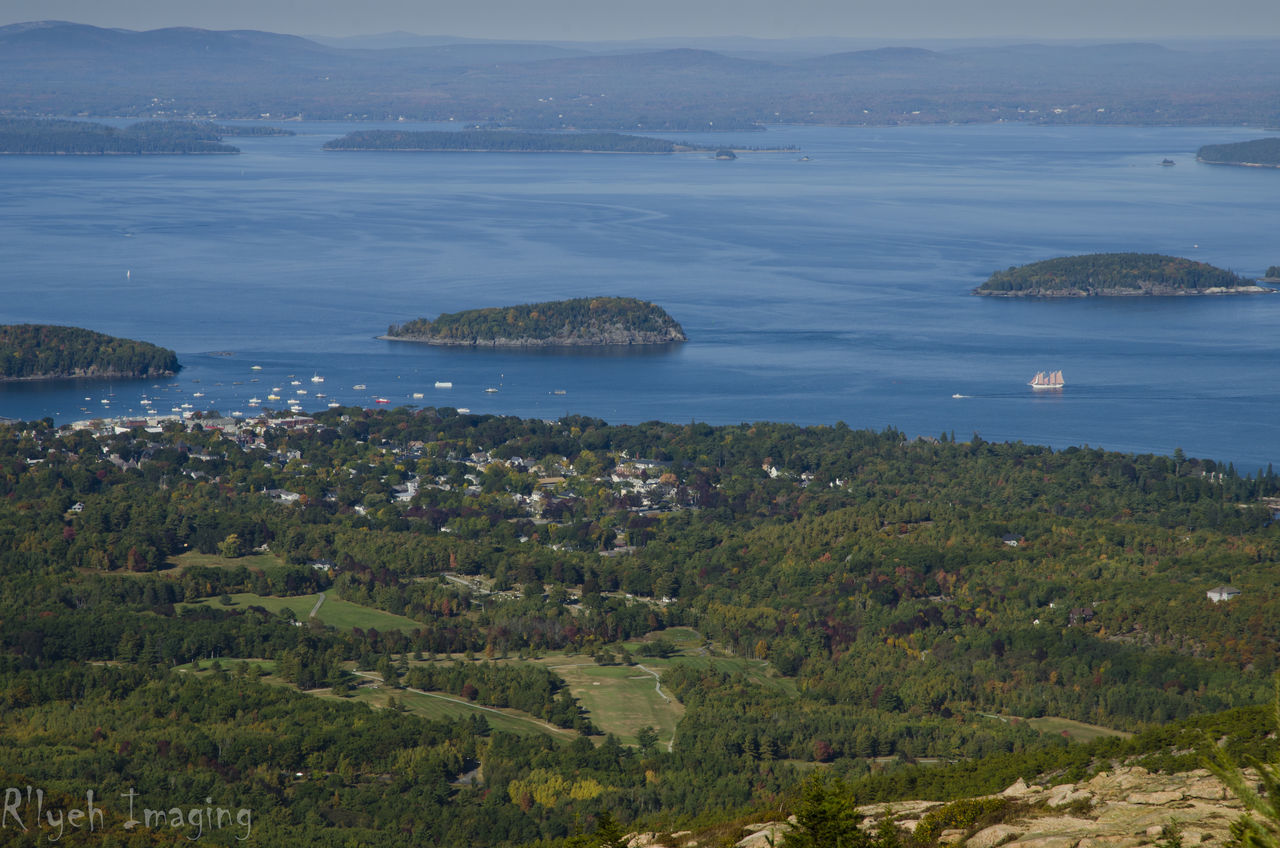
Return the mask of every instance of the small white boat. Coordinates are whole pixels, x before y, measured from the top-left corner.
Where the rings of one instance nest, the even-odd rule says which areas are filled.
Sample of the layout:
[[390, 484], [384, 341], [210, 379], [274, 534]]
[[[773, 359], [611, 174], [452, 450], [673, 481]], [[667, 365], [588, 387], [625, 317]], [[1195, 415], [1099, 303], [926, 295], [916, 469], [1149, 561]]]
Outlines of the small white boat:
[[334, 401], [328, 403], [328, 407], [331, 408], [337, 408], [341, 405], [338, 402]]
[[489, 387], [484, 390], [487, 393], [496, 393], [499, 391], [497, 388]]
[[233, 411], [231, 414], [232, 417], [239, 418], [244, 416], [244, 413], [240, 411]]
[[256, 397], [251, 397], [248, 401], [248, 403], [254, 405], [258, 405], [261, 403], [261, 399]]
[[559, 390], [554, 390], [553, 393], [555, 395], [565, 395], [567, 394], [566, 390], [561, 389]]
[[262, 366], [258, 365], [253, 365], [255, 366], [251, 366], [251, 370], [258, 371], [262, 370]]
[[111, 402], [107, 399], [101, 399], [100, 402], [102, 404], [108, 404]]
[[299, 389], [295, 391], [297, 395], [304, 395], [308, 394], [307, 390], [303, 389]]
[[966, 397], [968, 397], [964, 395], [959, 393], [954, 393], [951, 397], [954, 399], [961, 399]]
[[324, 377], [317, 374], [314, 374], [310, 381], [313, 383], [322, 383], [326, 380]]
[[390, 403], [389, 399], [382, 397], [378, 397], [374, 399], [376, 404], [388, 404]]
[[327, 398], [327, 394], [323, 393], [317, 393], [313, 396], [319, 399]]
[[357, 384], [353, 386], [353, 390], [364, 390], [368, 387], [364, 384]]
[[420, 392], [415, 392], [411, 394], [413, 399], [424, 399], [424, 393]]
[[296, 386], [301, 385], [301, 381], [299, 380], [291, 380], [290, 385]]
[[280, 400], [280, 396], [274, 393], [267, 396], [267, 400], [276, 401]]
[[204, 397], [204, 393], [202, 392], [193, 392], [192, 397], [200, 398], [198, 397]]
[[452, 381], [436, 381], [433, 386], [437, 389], [448, 389], [453, 387]]
[[471, 412], [470, 408], [461, 407], [456, 410], [461, 414], [468, 414]]

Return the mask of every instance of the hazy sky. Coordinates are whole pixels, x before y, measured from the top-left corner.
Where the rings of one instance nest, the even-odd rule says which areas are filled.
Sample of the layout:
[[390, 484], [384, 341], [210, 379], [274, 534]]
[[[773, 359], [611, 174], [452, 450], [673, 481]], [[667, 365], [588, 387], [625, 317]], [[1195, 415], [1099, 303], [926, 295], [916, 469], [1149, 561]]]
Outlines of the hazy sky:
[[185, 25], [213, 29], [256, 29], [287, 33], [343, 36], [394, 31], [500, 39], [587, 40], [680, 36], [730, 35], [762, 37], [835, 36], [890, 39], [999, 37], [1070, 38], [1158, 38], [1238, 36], [1280, 36], [1280, 0], [943, 0], [448, 0], [136, 0], [0, 0], [0, 24], [55, 19], [134, 29]]

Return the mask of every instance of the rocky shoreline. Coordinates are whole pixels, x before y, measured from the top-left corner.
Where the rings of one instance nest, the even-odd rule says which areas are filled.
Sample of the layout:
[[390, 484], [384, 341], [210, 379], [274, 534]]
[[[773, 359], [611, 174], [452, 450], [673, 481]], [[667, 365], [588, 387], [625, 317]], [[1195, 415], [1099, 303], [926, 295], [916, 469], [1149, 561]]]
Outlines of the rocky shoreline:
[[381, 340], [414, 342], [438, 346], [498, 348], [603, 347], [647, 345], [663, 345], [683, 342], [688, 340], [682, 331], [672, 329], [662, 332], [637, 332], [618, 329], [614, 331], [597, 331], [545, 338], [497, 338], [489, 339], [469, 338], [463, 339], [426, 336], [398, 336], [384, 335], [376, 337]]
[[1267, 294], [1276, 293], [1276, 289], [1258, 285], [1231, 287], [1214, 287], [1202, 289], [1186, 289], [1163, 286], [1150, 286], [1137, 289], [1031, 289], [1016, 291], [996, 291], [975, 289], [972, 294], [982, 297], [1011, 298], [1062, 298], [1166, 296], [1179, 297], [1242, 295], [1247, 294]]

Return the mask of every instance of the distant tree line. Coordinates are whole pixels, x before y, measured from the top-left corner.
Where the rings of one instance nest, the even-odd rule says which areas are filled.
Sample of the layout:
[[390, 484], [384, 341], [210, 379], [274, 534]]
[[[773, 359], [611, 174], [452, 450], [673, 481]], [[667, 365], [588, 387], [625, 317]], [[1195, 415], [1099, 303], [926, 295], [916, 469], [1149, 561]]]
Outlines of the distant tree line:
[[0, 380], [49, 377], [92, 376], [156, 376], [174, 374], [180, 367], [175, 352], [149, 343], [115, 337], [79, 328], [49, 325], [22, 324], [0, 326]]

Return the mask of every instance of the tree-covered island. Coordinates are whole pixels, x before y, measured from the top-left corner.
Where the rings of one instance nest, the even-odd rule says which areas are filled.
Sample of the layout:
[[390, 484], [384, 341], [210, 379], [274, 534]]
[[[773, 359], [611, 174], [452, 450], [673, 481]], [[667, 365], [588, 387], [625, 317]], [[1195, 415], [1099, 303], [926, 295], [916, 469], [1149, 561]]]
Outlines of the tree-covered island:
[[1280, 167], [1280, 138], [1265, 138], [1243, 142], [1202, 146], [1197, 153], [1197, 160], [1209, 164], [1222, 164], [1253, 167]]
[[80, 328], [50, 325], [19, 324], [0, 326], [0, 381], [60, 379], [87, 377], [148, 377], [169, 376], [181, 369], [175, 352], [149, 343], [111, 336]]
[[998, 271], [972, 292], [977, 295], [1011, 297], [1078, 297], [1101, 296], [1169, 295], [1180, 296], [1272, 292], [1233, 272], [1204, 263], [1160, 254], [1118, 253], [1102, 253], [1052, 259]]
[[476, 309], [442, 314], [434, 320], [422, 318], [391, 326], [383, 338], [451, 346], [538, 347], [655, 344], [687, 341], [687, 337], [679, 324], [658, 305], [633, 298], [598, 297], [565, 300], [505, 307]]
[[14, 118], [0, 118], [0, 154], [53, 155], [132, 155], [155, 154], [238, 154], [240, 149], [220, 142], [223, 134], [241, 134], [207, 122], [177, 121], [144, 121], [121, 128], [85, 121]]
[[353, 132], [325, 143], [324, 149], [334, 151], [462, 152], [554, 152], [599, 153], [662, 154], [710, 150], [714, 148], [683, 144], [669, 140], [607, 132], [584, 133], [526, 132], [502, 130], [424, 131], [367, 130]]

